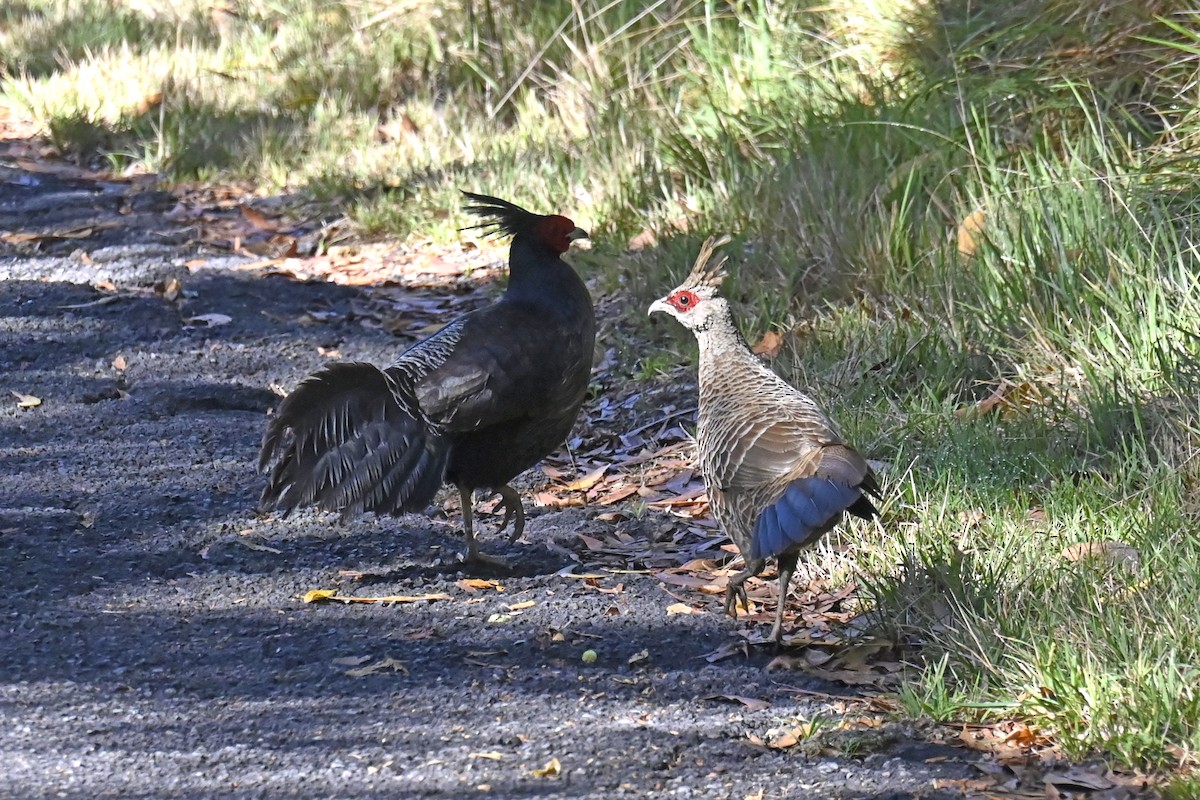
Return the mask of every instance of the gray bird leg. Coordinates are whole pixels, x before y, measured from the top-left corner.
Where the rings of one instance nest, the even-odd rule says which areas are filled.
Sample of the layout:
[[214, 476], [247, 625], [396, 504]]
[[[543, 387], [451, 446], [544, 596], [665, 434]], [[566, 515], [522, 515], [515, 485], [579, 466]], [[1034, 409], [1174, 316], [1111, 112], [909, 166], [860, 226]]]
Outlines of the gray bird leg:
[[727, 586], [726, 598], [724, 613], [731, 617], [736, 618], [736, 601], [740, 600], [743, 607], [748, 608], [748, 599], [743, 585], [746, 580], [759, 574], [765, 566], [765, 561], [760, 559], [756, 561], [747, 561], [745, 569], [731, 577]]
[[797, 565], [798, 553], [786, 553], [779, 556], [778, 561], [779, 583], [779, 594], [774, 623], [770, 637], [778, 645], [782, 644], [781, 640], [784, 608], [786, 603], [790, 581]]
[[462, 510], [464, 529], [467, 540], [467, 551], [463, 560], [468, 563], [481, 563], [507, 569], [509, 565], [503, 559], [485, 554], [479, 551], [473, 524], [473, 491], [462, 485], [458, 485]]

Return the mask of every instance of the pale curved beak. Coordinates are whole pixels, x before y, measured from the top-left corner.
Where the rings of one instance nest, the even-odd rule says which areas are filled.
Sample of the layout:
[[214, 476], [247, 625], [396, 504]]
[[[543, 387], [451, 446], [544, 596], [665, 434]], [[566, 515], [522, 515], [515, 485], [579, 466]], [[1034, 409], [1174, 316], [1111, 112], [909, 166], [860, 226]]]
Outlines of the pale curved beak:
[[653, 302], [650, 306], [648, 312], [648, 316], [650, 316], [657, 312], [670, 313], [671, 306], [664, 300], [660, 299]]
[[565, 237], [570, 241], [574, 241], [580, 239], [585, 239], [590, 238], [587, 231], [579, 227], [574, 227]]

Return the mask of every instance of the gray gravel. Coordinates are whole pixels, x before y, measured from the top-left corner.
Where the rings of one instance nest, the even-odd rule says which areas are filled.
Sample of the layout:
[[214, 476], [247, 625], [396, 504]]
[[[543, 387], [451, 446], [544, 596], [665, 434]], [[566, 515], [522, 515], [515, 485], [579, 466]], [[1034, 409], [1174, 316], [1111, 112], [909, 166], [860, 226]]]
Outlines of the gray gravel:
[[[253, 510], [261, 483], [252, 466], [267, 411], [278, 401], [270, 385], [289, 387], [324, 361], [317, 347], [337, 347], [344, 357], [386, 362], [403, 343], [348, 316], [325, 325], [301, 325], [305, 309], [348, 311], [356, 290], [217, 269], [190, 274], [184, 264], [204, 254], [160, 214], [174, 203], [161, 193], [26, 173], [4, 162], [0, 143], [0, 231], [44, 233], [117, 220], [121, 224], [85, 238], [0, 245], [0, 659], [0, 798], [400, 798], [404, 797], [951, 798], [961, 794], [931, 789], [935, 779], [977, 777], [970, 754], [893, 737], [853, 757], [767, 749], [749, 743], [830, 709], [828, 703], [795, 690], [846, 691], [795, 673], [766, 673], [767, 651], [708, 664], [702, 656], [737, 637], [713, 599], [706, 614], [666, 616], [672, 598], [650, 576], [631, 574], [598, 581], [610, 594], [560, 573], [581, 547], [577, 533], [604, 529], [589, 509], [534, 513], [524, 541], [510, 547], [485, 532], [482, 547], [512, 559], [512, 574], [500, 576], [503, 592], [462, 588], [455, 519], [439, 512], [398, 519], [364, 518], [345, 525], [321, 513], [261, 517]], [[368, 595], [445, 593], [451, 599], [386, 606], [302, 603], [304, 592], [322, 587]], [[185, 300], [172, 305], [153, 286], [171, 275], [183, 281]], [[213, 311], [233, 318], [215, 329], [189, 327], [183, 320]], [[704, 698], [734, 693], [768, 702], [758, 710]], [[36, 408], [19, 408], [12, 391], [42, 399]], [[646, 536], [669, 523], [648, 516]], [[382, 663], [391, 665], [361, 677], [353, 671]], [[536, 774], [557, 758], [559, 774]], [[589, 648], [599, 655], [589, 666], [579, 656]]]

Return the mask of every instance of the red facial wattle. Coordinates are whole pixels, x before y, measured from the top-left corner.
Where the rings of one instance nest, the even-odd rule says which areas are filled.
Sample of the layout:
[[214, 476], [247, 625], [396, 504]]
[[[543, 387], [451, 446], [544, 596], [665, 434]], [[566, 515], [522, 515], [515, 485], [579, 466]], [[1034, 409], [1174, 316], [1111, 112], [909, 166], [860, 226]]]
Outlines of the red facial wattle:
[[571, 234], [577, 229], [573, 221], [561, 215], [550, 215], [543, 218], [539, 223], [536, 229], [536, 235], [543, 243], [559, 254], [566, 253], [572, 240]]

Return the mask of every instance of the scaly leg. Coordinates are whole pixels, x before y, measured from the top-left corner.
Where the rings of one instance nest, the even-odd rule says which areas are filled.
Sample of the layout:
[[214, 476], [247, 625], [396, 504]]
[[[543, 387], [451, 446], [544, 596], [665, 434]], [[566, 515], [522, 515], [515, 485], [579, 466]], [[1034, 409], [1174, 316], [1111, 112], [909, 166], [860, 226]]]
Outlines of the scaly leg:
[[743, 585], [746, 580], [759, 574], [765, 566], [765, 561], [760, 559], [756, 561], [747, 561], [744, 570], [731, 577], [727, 586], [726, 598], [724, 613], [736, 619], [736, 601], [740, 600], [743, 607], [748, 608], [748, 599]]
[[508, 525], [510, 521], [514, 521], [514, 529], [509, 538], [509, 544], [513, 543], [522, 536], [525, 523], [525, 514], [520, 496], [511, 486], [505, 485], [495, 490], [501, 498], [505, 513], [503, 521], [497, 532], [502, 532]]
[[776, 642], [777, 646], [781, 646], [782, 629], [784, 608], [786, 603], [790, 581], [797, 565], [798, 553], [784, 553], [779, 556], [778, 561], [779, 583], [779, 594], [774, 623], [771, 633], [770, 638]]
[[507, 569], [509, 565], [502, 559], [479, 552], [476, 536], [473, 527], [473, 491], [466, 486], [458, 485], [460, 496], [463, 518], [464, 529], [467, 540], [467, 552], [463, 560], [468, 563], [481, 563]]

